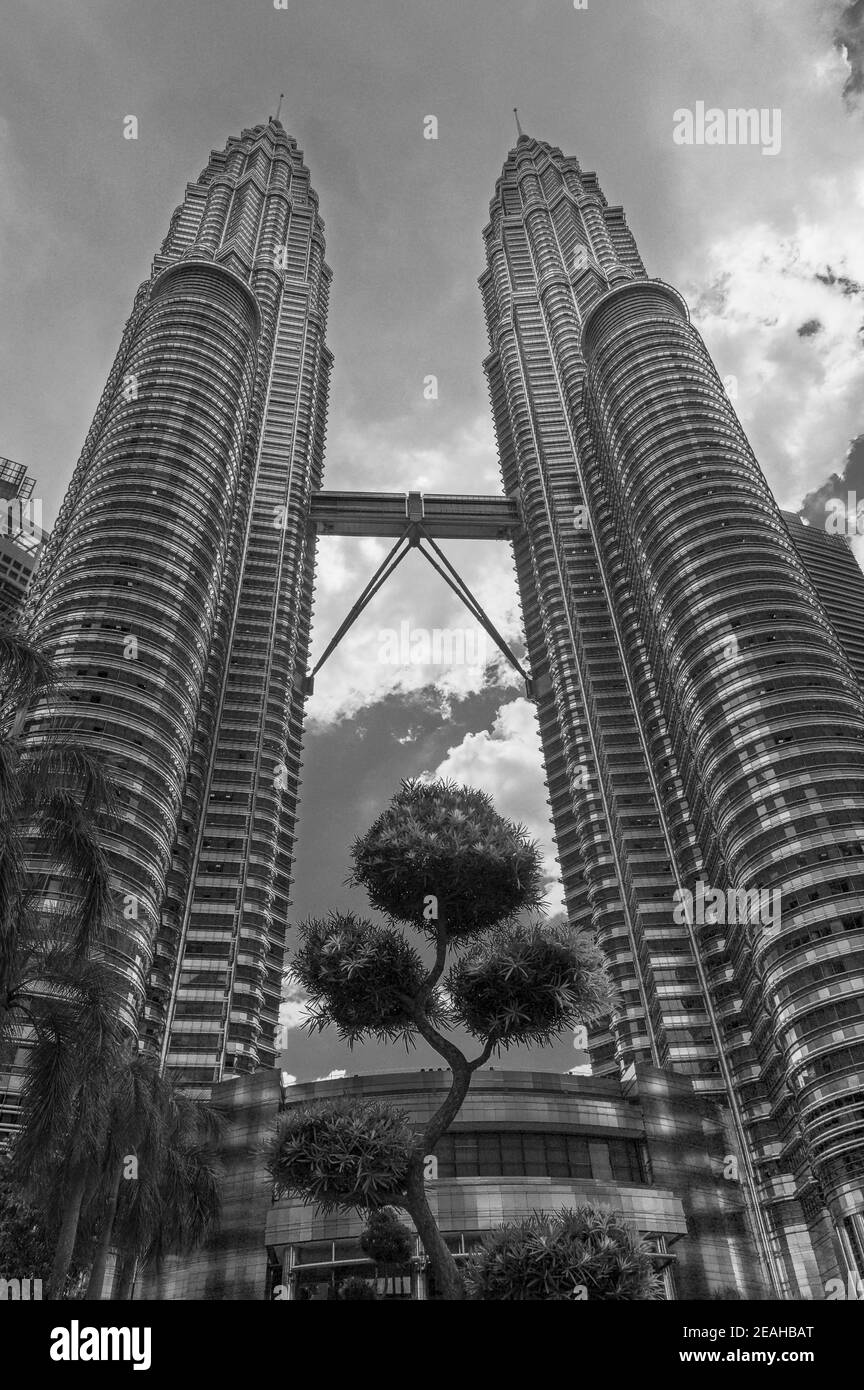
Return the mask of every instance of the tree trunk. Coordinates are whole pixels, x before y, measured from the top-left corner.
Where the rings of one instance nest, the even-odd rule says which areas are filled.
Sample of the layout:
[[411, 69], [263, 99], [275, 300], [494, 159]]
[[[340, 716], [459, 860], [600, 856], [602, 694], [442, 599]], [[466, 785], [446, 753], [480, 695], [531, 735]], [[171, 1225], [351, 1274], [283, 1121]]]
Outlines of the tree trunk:
[[87, 1181], [87, 1165], [82, 1161], [74, 1165], [70, 1171], [60, 1230], [48, 1286], [48, 1300], [62, 1299], [75, 1247], [81, 1208]]
[[113, 1301], [132, 1301], [138, 1261], [136, 1253], [128, 1252], [121, 1257], [115, 1277], [113, 1296]]
[[439, 1294], [444, 1300], [453, 1301], [465, 1299], [463, 1283], [453, 1256], [441, 1234], [426, 1197], [423, 1176], [423, 1159], [421, 1155], [419, 1159], [412, 1161], [408, 1179], [405, 1207], [413, 1220], [425, 1252], [430, 1262]]
[[122, 1170], [122, 1163], [117, 1166], [117, 1171], [107, 1203], [100, 1234], [100, 1238], [91, 1270], [85, 1296], [89, 1300], [102, 1300], [104, 1296], [104, 1283], [108, 1257], [110, 1250], [118, 1204]]

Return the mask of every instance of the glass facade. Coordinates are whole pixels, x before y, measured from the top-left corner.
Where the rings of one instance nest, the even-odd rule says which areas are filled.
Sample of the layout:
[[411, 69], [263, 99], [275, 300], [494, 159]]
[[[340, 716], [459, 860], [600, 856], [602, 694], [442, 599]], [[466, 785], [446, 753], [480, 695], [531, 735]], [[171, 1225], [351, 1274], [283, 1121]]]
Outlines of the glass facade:
[[555, 1133], [507, 1131], [460, 1131], [441, 1137], [434, 1151], [438, 1164], [437, 1171], [439, 1179], [453, 1177], [510, 1176], [569, 1178], [590, 1178], [615, 1181], [620, 1184], [643, 1184], [646, 1180], [639, 1142], [631, 1139], [609, 1139], [561, 1132]]

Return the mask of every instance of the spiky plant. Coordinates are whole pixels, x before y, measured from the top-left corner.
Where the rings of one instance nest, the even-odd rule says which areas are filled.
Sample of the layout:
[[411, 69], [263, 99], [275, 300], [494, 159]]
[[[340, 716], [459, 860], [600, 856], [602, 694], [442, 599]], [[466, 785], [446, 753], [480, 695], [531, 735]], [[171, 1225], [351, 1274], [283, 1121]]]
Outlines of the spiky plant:
[[[366, 890], [371, 905], [393, 919], [437, 937], [438, 924], [445, 923], [449, 939], [469, 936], [511, 920], [522, 911], [543, 905], [542, 865], [537, 848], [523, 828], [498, 815], [488, 794], [441, 779], [433, 781], [406, 779], [384, 812], [352, 846], [353, 869], [352, 882]], [[429, 917], [428, 898], [437, 899], [437, 919]]]
[[550, 1037], [601, 1018], [608, 1009], [609, 990], [603, 957], [592, 940], [563, 926], [508, 926], [491, 933], [456, 962], [445, 979], [455, 1019], [477, 1038], [495, 1037], [497, 1047], [547, 1043]]
[[503, 1225], [485, 1235], [466, 1263], [465, 1280], [470, 1296], [477, 1301], [632, 1301], [656, 1300], [662, 1297], [662, 1281], [654, 1269], [651, 1250], [636, 1229], [619, 1213], [587, 1204], [571, 1209], [565, 1208], [551, 1214], [537, 1213], [518, 1222]]
[[404, 1000], [415, 995], [421, 987], [426, 973], [420, 955], [399, 932], [347, 914], [331, 913], [326, 919], [305, 921], [300, 928], [301, 944], [292, 961], [292, 979], [306, 990], [312, 1001], [309, 1010], [309, 1031], [322, 1029], [333, 1024], [350, 1044], [368, 1035], [385, 1042], [410, 1037], [414, 1025]]
[[[456, 1263], [439, 1230], [425, 1194], [424, 1161], [457, 1116], [474, 1074], [496, 1050], [527, 1042], [545, 1043], [566, 1028], [600, 1019], [609, 1009], [611, 993], [596, 946], [577, 933], [522, 919], [541, 910], [543, 881], [539, 851], [521, 827], [499, 816], [485, 793], [444, 781], [405, 781], [384, 812], [352, 846], [353, 884], [364, 888], [373, 907], [386, 914], [390, 923], [384, 927], [346, 913], [305, 922], [289, 974], [306, 992], [311, 1032], [332, 1024], [352, 1046], [368, 1037], [409, 1042], [420, 1036], [447, 1062], [452, 1078], [447, 1096], [426, 1125], [412, 1126], [405, 1114], [381, 1103], [339, 1101], [313, 1107], [292, 1106], [281, 1123], [270, 1170], [292, 1195], [304, 1195], [323, 1209], [373, 1209], [387, 1203], [410, 1213], [443, 1298], [460, 1299], [465, 1293]], [[479, 1054], [470, 1060], [445, 1033], [456, 1023], [482, 1042]], [[434, 946], [434, 960], [426, 961], [401, 932], [400, 925], [415, 929]], [[445, 981], [448, 953], [458, 956]]]
[[376, 1265], [384, 1269], [404, 1267], [410, 1259], [413, 1246], [412, 1232], [399, 1219], [395, 1208], [386, 1207], [371, 1213], [366, 1227], [361, 1235], [360, 1242], [361, 1248]]
[[343, 1210], [369, 1211], [387, 1205], [404, 1184], [415, 1134], [407, 1114], [380, 1101], [336, 1101], [291, 1106], [279, 1121], [276, 1134], [266, 1149], [266, 1166], [285, 1196], [301, 1196], [313, 1201], [322, 1213]]

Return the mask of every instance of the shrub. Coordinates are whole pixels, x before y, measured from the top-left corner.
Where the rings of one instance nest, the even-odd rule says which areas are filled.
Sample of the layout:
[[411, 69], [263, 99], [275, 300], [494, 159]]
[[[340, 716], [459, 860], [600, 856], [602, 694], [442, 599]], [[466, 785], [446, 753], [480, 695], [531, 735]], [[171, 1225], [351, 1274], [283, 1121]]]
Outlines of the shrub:
[[654, 1271], [650, 1248], [620, 1214], [589, 1204], [551, 1214], [537, 1213], [519, 1222], [504, 1225], [487, 1234], [468, 1260], [465, 1277], [470, 1296], [479, 1301], [654, 1300], [661, 1298], [661, 1279]]

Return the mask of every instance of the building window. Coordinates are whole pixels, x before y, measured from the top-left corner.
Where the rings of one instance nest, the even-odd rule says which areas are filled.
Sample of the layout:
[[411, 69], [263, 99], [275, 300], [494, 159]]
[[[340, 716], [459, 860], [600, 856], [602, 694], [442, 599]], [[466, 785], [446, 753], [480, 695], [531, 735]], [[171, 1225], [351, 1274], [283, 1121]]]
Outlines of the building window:
[[564, 1180], [591, 1179], [627, 1184], [640, 1184], [645, 1182], [638, 1140], [626, 1138], [598, 1138], [563, 1132], [475, 1131], [457, 1131], [443, 1136], [435, 1147], [439, 1178], [486, 1177], [547, 1177]]

